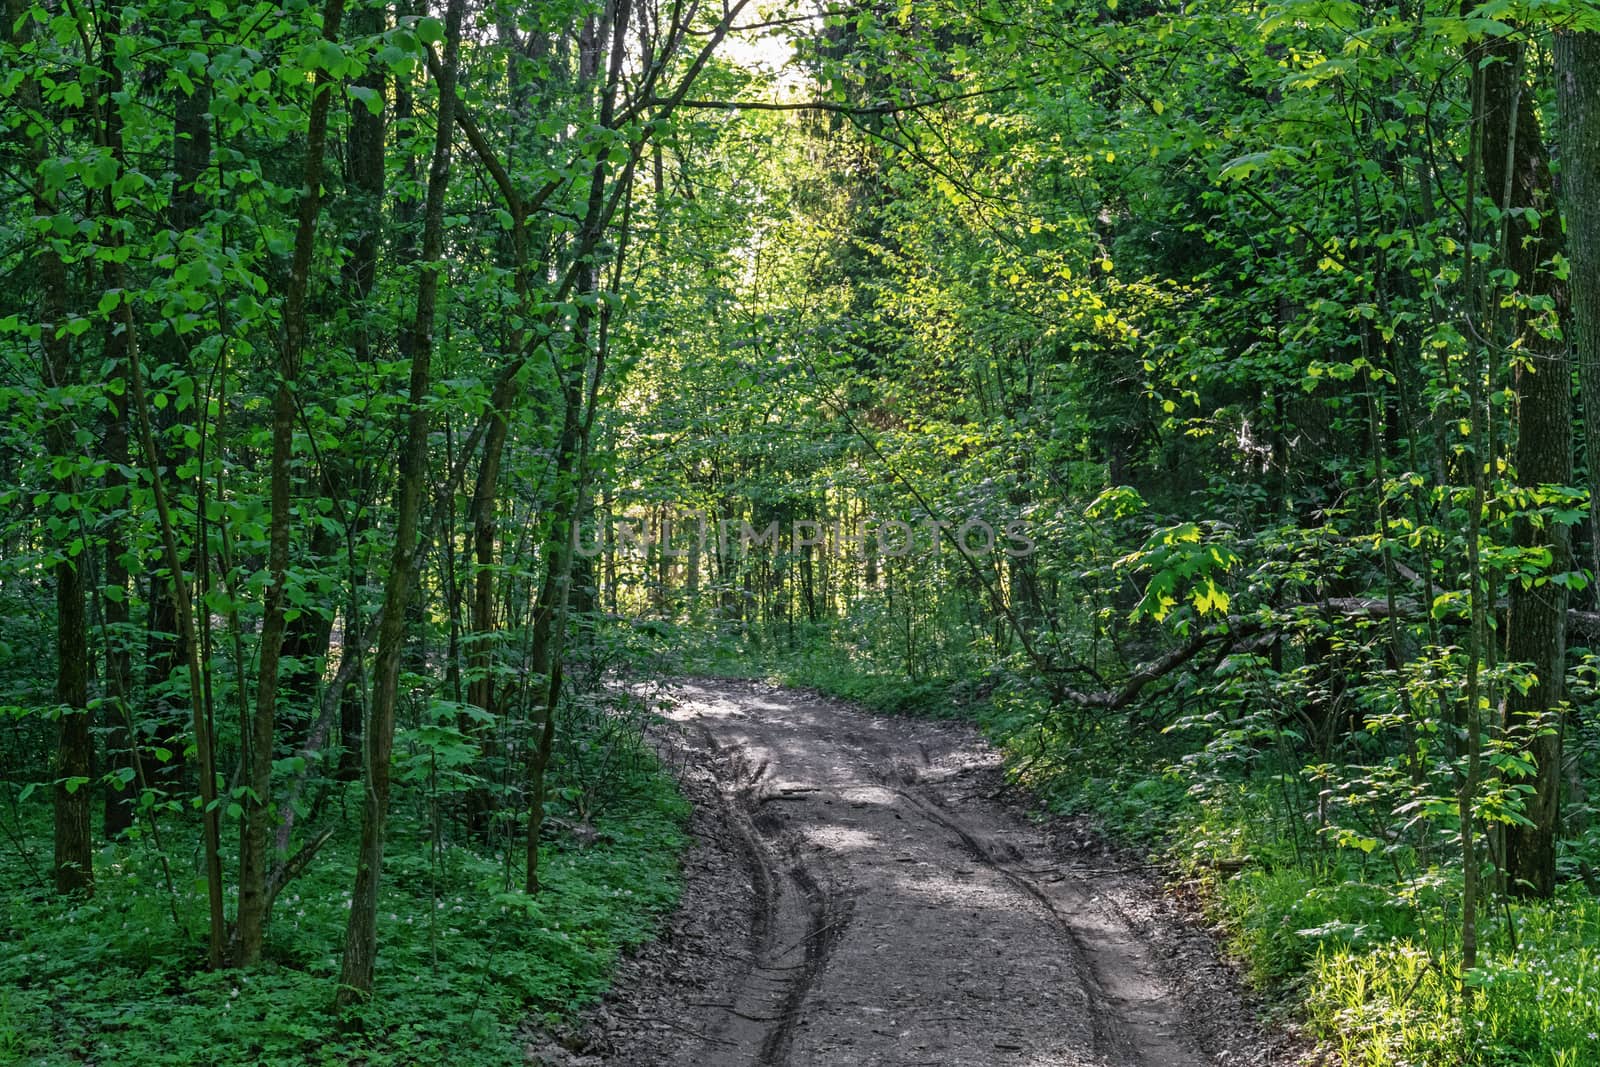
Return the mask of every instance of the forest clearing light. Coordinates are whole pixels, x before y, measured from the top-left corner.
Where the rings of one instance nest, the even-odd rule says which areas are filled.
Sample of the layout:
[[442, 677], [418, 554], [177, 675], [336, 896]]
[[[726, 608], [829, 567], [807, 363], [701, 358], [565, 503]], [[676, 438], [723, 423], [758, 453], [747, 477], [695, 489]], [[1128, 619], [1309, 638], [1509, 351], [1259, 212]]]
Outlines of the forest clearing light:
[[810, 34], [817, 31], [826, 15], [825, 11], [801, 12], [797, 3], [782, 2], [771, 5], [762, 5], [758, 13], [733, 28], [717, 48], [720, 57], [752, 73], [772, 88], [790, 90], [803, 84], [805, 76], [795, 65], [795, 34]]
[[731, 62], [752, 71], [775, 76], [784, 70], [793, 58], [792, 38], [784, 34], [775, 35], [765, 31], [750, 31], [743, 33], [731, 33], [720, 45], [721, 54]]

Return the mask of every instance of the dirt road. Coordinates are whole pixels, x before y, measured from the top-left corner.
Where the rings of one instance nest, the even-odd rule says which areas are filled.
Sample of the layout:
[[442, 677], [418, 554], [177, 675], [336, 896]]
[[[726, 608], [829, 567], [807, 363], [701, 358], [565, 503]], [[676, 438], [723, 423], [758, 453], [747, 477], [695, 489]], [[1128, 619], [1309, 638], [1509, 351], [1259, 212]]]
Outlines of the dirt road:
[[1005, 799], [998, 757], [966, 726], [870, 716], [814, 695], [749, 683], [685, 682], [668, 689], [665, 703], [676, 740], [670, 754], [696, 802], [696, 845], [687, 860], [684, 907], [661, 941], [623, 966], [614, 995], [555, 1062], [710, 1067], [883, 1067], [989, 1065], [1028, 1067], [1167, 1067], [1278, 1062], [1208, 940], [1162, 898], [1157, 881], [1073, 823], [1036, 824]]

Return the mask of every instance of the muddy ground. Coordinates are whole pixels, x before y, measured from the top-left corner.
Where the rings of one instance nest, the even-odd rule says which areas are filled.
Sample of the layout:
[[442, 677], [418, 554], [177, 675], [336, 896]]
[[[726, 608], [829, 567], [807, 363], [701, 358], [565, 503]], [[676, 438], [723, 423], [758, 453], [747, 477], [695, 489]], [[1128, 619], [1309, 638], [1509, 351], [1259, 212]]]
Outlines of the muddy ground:
[[529, 1036], [529, 1061], [559, 1067], [618, 1065], [705, 1067], [882, 1067], [1000, 1065], [1023, 1067], [1166, 1067], [1300, 1063], [1302, 1047], [1290, 1034], [1258, 1026], [1255, 1007], [1197, 919], [1169, 894], [1153, 871], [1101, 841], [1081, 820], [1036, 820], [1005, 784], [999, 756], [967, 725], [871, 716], [815, 694], [752, 682], [680, 682], [661, 691], [668, 726], [659, 736], [663, 756], [679, 775], [695, 807], [682, 906], [656, 941], [620, 965], [613, 993], [568, 1033]]

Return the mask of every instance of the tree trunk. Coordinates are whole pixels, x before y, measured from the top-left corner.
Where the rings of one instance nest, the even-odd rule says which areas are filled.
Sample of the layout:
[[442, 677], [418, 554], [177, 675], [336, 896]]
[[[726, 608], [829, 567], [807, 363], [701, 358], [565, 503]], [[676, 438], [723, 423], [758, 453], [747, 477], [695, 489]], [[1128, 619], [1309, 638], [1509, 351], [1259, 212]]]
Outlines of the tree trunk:
[[[279, 721], [287, 719], [279, 733], [290, 747], [299, 748], [305, 744], [318, 718], [318, 690], [322, 682], [326, 656], [330, 647], [334, 618], [332, 605], [320, 605], [286, 621], [280, 653], [280, 692], [286, 699], [278, 714]], [[337, 532], [317, 521], [310, 532], [305, 566], [330, 572], [337, 565], [340, 548]], [[324, 478], [320, 492], [326, 495], [338, 491]]]
[[[72, 557], [63, 545], [63, 558], [56, 564], [57, 670], [55, 697], [61, 716], [55, 767], [54, 808], [54, 883], [59, 893], [93, 892], [91, 821], [93, 745], [88, 697], [91, 672], [87, 639], [86, 589], [82, 565], [90, 559], [85, 552]], [[66, 313], [66, 275], [61, 259], [52, 249], [40, 255], [40, 276], [44, 291], [43, 321], [48, 374], [52, 388], [64, 388], [69, 382], [71, 353], [67, 336], [59, 330]], [[46, 445], [51, 457], [72, 457], [77, 450], [65, 412], [46, 425]], [[58, 480], [58, 492], [73, 494], [77, 485], [75, 473]], [[39, 214], [53, 213], [46, 204], [34, 204]]]
[[[56, 603], [56, 678], [54, 694], [60, 717], [54, 765], [53, 811], [54, 833], [53, 880], [58, 893], [93, 892], [92, 845], [90, 811], [94, 790], [84, 788], [92, 774], [93, 745], [87, 692], [92, 671], [89, 660], [84, 575], [80, 565], [89, 559], [81, 550], [74, 554], [68, 542], [57, 546], [61, 557], [54, 567]], [[41, 293], [40, 320], [46, 386], [52, 389], [66, 389], [71, 383], [72, 355], [69, 335], [65, 331], [69, 294], [65, 263], [48, 239], [40, 241], [35, 261]], [[38, 177], [48, 158], [43, 132], [47, 118], [37, 82], [29, 75], [17, 89], [17, 101], [37, 118], [38, 125], [27, 132], [28, 160], [33, 173], [31, 211], [36, 218], [48, 218], [57, 214], [57, 204]], [[65, 406], [46, 422], [44, 443], [49, 456], [63, 462], [72, 460], [79, 451]], [[55, 478], [55, 490], [70, 497], [78, 491], [78, 474], [73, 468]], [[7, 15], [13, 26], [21, 26], [28, 7], [19, 0], [10, 0]]]
[[[165, 221], [176, 236], [199, 229], [204, 221], [206, 206], [199, 187], [211, 162], [211, 87], [208, 75], [194, 78], [193, 91], [173, 100], [172, 174], [171, 201]], [[178, 605], [172, 599], [176, 586], [171, 582], [151, 582], [150, 632], [147, 655], [147, 684], [167, 685], [186, 664]], [[154, 773], [169, 790], [176, 792], [184, 780], [183, 710], [165, 696], [153, 707], [155, 736], [163, 747], [174, 755]], [[180, 416], [173, 404], [154, 412], [156, 453], [173, 479], [193, 451], [180, 442], [163, 451], [164, 437]], [[175, 331], [169, 331], [158, 342], [162, 358], [185, 372], [191, 367], [189, 342]], [[161, 467], [152, 467], [152, 477], [162, 477]]]
[[[349, 193], [357, 229], [341, 277], [356, 326], [351, 342], [356, 359], [364, 365], [372, 359], [368, 303], [375, 281], [383, 223], [385, 111], [381, 108], [376, 114], [360, 99], [350, 103], [349, 166]], [[287, 678], [287, 689], [306, 708], [317, 708], [316, 691], [322, 680], [322, 665], [316, 662], [329, 653], [334, 618], [330, 612], [317, 618], [309, 612], [288, 626], [283, 653], [300, 661]], [[360, 701], [357, 687], [346, 686], [340, 701], [339, 762], [333, 773], [340, 780], [353, 780], [359, 776]], [[348, 498], [353, 465], [339, 456], [325, 456], [323, 460], [334, 468], [321, 470], [321, 494], [331, 499]], [[388, 12], [382, 3], [362, 3], [350, 16], [351, 31], [358, 38], [374, 36], [383, 30]], [[320, 523], [311, 537], [312, 559], [330, 561], [339, 548], [339, 537]], [[383, 100], [387, 84], [382, 64], [372, 64], [355, 83]], [[340, 512], [347, 525], [343, 533], [346, 545], [352, 544], [366, 524], [364, 509], [345, 510]], [[345, 611], [344, 641], [354, 640], [353, 617], [358, 608], [352, 598]], [[313, 714], [295, 744], [304, 748], [317, 728]]]
[[1561, 204], [1566, 223], [1567, 256], [1570, 267], [1571, 319], [1570, 339], [1576, 349], [1583, 407], [1584, 448], [1590, 497], [1591, 569], [1600, 580], [1600, 509], [1593, 504], [1600, 500], [1600, 206], [1595, 199], [1600, 196], [1600, 33], [1562, 31], [1555, 35], [1554, 54], [1557, 86], [1560, 142], [1562, 147]]
[[486, 437], [471, 504], [471, 514], [474, 562], [470, 620], [471, 633], [467, 657], [469, 677], [468, 702], [487, 712], [494, 713], [493, 639], [495, 630], [494, 605], [494, 567], [497, 532], [497, 493], [501, 460], [508, 431], [508, 421], [496, 395], [496, 405]]
[[[1525, 694], [1510, 686], [1504, 715], [1507, 729], [1536, 730], [1525, 750], [1536, 766], [1533, 795], [1528, 798], [1525, 813], [1532, 825], [1508, 827], [1506, 871], [1513, 893], [1547, 898], [1555, 888], [1555, 854], [1560, 804], [1567, 586], [1551, 582], [1535, 587], [1512, 581], [1507, 628], [1507, 660], [1531, 664], [1537, 681]], [[1504, 263], [1516, 274], [1518, 290], [1528, 298], [1547, 297], [1563, 317], [1567, 306], [1566, 286], [1543, 266], [1561, 247], [1560, 218], [1552, 202], [1553, 184], [1545, 154], [1534, 93], [1523, 82], [1521, 43], [1505, 37], [1487, 41], [1482, 52], [1496, 60], [1484, 68], [1484, 174], [1488, 192], [1502, 212], [1526, 208], [1536, 209], [1539, 221], [1530, 227], [1527, 214], [1504, 219]], [[1529, 314], [1515, 310], [1507, 339], [1520, 343], [1515, 463], [1518, 485], [1536, 490], [1540, 485], [1567, 485], [1571, 479], [1571, 373], [1564, 341], [1545, 337]], [[1513, 538], [1519, 548], [1550, 552], [1549, 575], [1560, 575], [1571, 569], [1569, 530], [1559, 522], [1536, 523], [1525, 517], [1515, 521]]]
[[[204, 672], [200, 657], [194, 609], [182, 564], [175, 522], [165, 488], [147, 402], [131, 305], [124, 303], [122, 309], [132, 410], [136, 416], [141, 452], [150, 475], [176, 621], [179, 643], [186, 661], [192, 727], [195, 739], [201, 809], [203, 854], [208, 901], [208, 965], [213, 969], [222, 965], [226, 938], [220, 858], [220, 826], [212, 737], [203, 705]], [[125, 277], [119, 266], [118, 288], [126, 288]], [[115, 155], [125, 165], [119, 145]]]
[[[580, 449], [581, 389], [569, 381], [566, 386], [562, 433], [556, 461], [557, 500], [544, 547], [545, 575], [536, 603], [530, 647], [530, 671], [539, 679], [540, 695], [536, 706], [535, 733], [530, 740], [526, 769], [529, 816], [525, 847], [525, 888], [528, 893], [538, 892], [540, 843], [545, 813], [546, 778], [553, 749], [557, 707], [561, 682], [561, 651], [573, 558], [570, 520], [576, 513], [582, 490]], [[574, 330], [574, 345], [587, 344], [586, 311], [580, 311], [578, 327]]]
[[[129, 696], [133, 679], [128, 630], [130, 622], [128, 592], [130, 576], [125, 557], [129, 550], [122, 517], [113, 515], [104, 526], [105, 590], [103, 609], [106, 626], [105, 669], [107, 721], [106, 761], [111, 772], [133, 772], [136, 766], [133, 748], [136, 739], [130, 727]], [[106, 416], [102, 452], [109, 465], [103, 482], [109, 498], [126, 495], [129, 487], [124, 470], [129, 462], [126, 405], [120, 398]], [[135, 794], [126, 773], [120, 786], [107, 787], [104, 798], [103, 831], [107, 838], [115, 838], [132, 826]], [[107, 358], [113, 362], [112, 381], [126, 381], [126, 364], [119, 332], [107, 330]]]
[[[125, 395], [127, 346], [117, 318], [108, 319], [104, 335], [104, 354], [111, 368], [111, 381], [123, 387], [111, 390], [115, 399], [106, 412], [101, 452], [108, 464], [103, 484], [113, 513], [103, 525], [105, 594], [102, 599], [106, 633], [104, 654], [107, 719], [106, 761], [110, 772], [120, 778], [120, 785], [109, 786], [104, 792], [103, 831], [108, 840], [119, 836], [134, 824], [135, 781], [141, 778], [129, 703], [132, 686], [132, 670], [128, 592], [131, 574], [125, 557], [130, 551], [124, 517], [116, 513], [130, 489], [125, 471], [130, 461], [127, 410]], [[111, 96], [123, 86], [113, 51], [107, 50], [100, 59], [105, 86], [104, 144], [108, 148], [122, 144], [120, 114]], [[102, 274], [107, 291], [117, 287], [116, 265], [107, 263]], [[109, 188], [103, 193], [105, 214], [109, 217], [115, 212], [115, 197]], [[120, 16], [108, 12], [108, 37], [114, 37], [121, 25]]]
[[[529, 665], [544, 687], [526, 767], [529, 816], [525, 846], [525, 890], [531, 894], [539, 890], [540, 839], [544, 820], [546, 778], [552, 754], [562, 674], [562, 656], [573, 568], [575, 525], [585, 509], [587, 452], [596, 394], [604, 373], [607, 311], [601, 311], [598, 341], [593, 338], [598, 270], [588, 258], [598, 246], [608, 220], [606, 203], [607, 167], [597, 162], [590, 175], [589, 192], [577, 255], [575, 289], [581, 300], [569, 347], [558, 356], [556, 367], [563, 396], [563, 425], [556, 458], [555, 501], [544, 547], [545, 575], [536, 605]], [[609, 127], [613, 116], [628, 28], [630, 3], [608, 3], [598, 24], [591, 16], [584, 26], [580, 77], [590, 82], [598, 79], [601, 50], [610, 36], [608, 73], [599, 98], [599, 125]], [[618, 181], [631, 181], [631, 167]], [[591, 345], [597, 350], [591, 364]]]
[[375, 686], [365, 737], [365, 781], [359, 854], [335, 1006], [348, 1007], [370, 995], [377, 948], [376, 926], [378, 895], [386, 836], [392, 751], [401, 661], [405, 649], [406, 611], [416, 568], [414, 552], [423, 493], [428, 482], [427, 451], [429, 421], [426, 404], [430, 388], [432, 345], [439, 277], [444, 268], [443, 247], [444, 200], [450, 175], [456, 80], [464, 0], [449, 0], [446, 10], [444, 56], [438, 84], [437, 131], [427, 190], [421, 267], [414, 321], [401, 346], [411, 363], [407, 430], [396, 490], [396, 540], [386, 585], [375, 665]]
[[[249, 790], [244, 799], [240, 849], [240, 884], [234, 963], [246, 967], [260, 959], [269, 899], [267, 886], [270, 797], [279, 673], [285, 629], [287, 572], [289, 563], [291, 476], [295, 411], [294, 393], [308, 331], [305, 305], [318, 215], [328, 114], [335, 84], [321, 69], [314, 80], [292, 266], [284, 305], [283, 334], [272, 411], [272, 451], [270, 467], [269, 584], [265, 593], [264, 618], [259, 648], [255, 707], [250, 722], [242, 725]], [[329, 0], [323, 12], [323, 38], [337, 42], [345, 0]]]

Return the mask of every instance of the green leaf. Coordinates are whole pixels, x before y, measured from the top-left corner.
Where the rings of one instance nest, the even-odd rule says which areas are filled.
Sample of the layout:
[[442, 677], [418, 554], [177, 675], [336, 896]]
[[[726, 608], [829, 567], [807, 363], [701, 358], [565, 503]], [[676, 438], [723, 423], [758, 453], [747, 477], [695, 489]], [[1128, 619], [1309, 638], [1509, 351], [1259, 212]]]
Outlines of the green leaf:
[[355, 85], [350, 85], [347, 91], [352, 98], [365, 105], [369, 112], [374, 116], [382, 114], [384, 103], [382, 94], [373, 88]]
[[313, 66], [322, 68], [330, 77], [337, 77], [343, 74], [348, 66], [348, 61], [341, 46], [337, 42], [321, 40], [313, 46], [312, 53]]
[[421, 18], [417, 21], [415, 29], [417, 37], [425, 44], [438, 44], [444, 40], [444, 25], [438, 18], [427, 16]]
[[1265, 168], [1273, 155], [1266, 151], [1249, 153], [1238, 157], [1223, 165], [1218, 176], [1225, 181], [1245, 181]]

